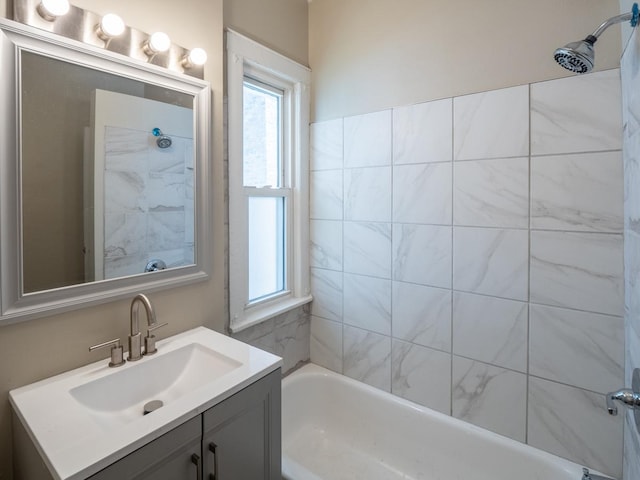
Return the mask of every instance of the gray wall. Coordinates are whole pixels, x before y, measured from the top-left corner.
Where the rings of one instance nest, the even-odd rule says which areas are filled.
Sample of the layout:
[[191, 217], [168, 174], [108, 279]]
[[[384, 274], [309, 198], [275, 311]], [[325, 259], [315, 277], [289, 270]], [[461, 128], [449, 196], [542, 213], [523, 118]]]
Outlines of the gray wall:
[[224, 7], [224, 24], [226, 28], [230, 28], [253, 39], [274, 50], [304, 65], [308, 65], [308, 0], [271, 0], [267, 1], [253, 0], [226, 0]]
[[[607, 18], [619, 14], [618, 0], [509, 0], [484, 0], [480, 2], [465, 0], [316, 0], [309, 3], [309, 59], [312, 70], [312, 122], [381, 110], [394, 107], [555, 78], [566, 74], [558, 71], [551, 54], [558, 46], [583, 38]], [[617, 68], [620, 54], [619, 34], [613, 28], [597, 44], [598, 69]]]
[[622, 418], [607, 415], [604, 394], [622, 385], [624, 353], [623, 305], [622, 170], [619, 70], [612, 70], [401, 107], [312, 124], [311, 183], [312, 289], [311, 360], [384, 390], [618, 477], [622, 471]]

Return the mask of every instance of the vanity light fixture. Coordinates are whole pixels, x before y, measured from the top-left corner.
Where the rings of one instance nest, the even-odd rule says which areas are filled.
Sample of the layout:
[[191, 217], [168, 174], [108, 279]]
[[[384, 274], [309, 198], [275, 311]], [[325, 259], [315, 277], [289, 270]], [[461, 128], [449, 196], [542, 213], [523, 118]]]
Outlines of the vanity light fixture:
[[68, 13], [70, 9], [70, 3], [66, 0], [43, 0], [38, 4], [37, 10], [41, 17], [46, 20], [52, 22], [58, 17], [63, 16]]
[[13, 2], [13, 20], [59, 35], [141, 61], [151, 63], [160, 68], [164, 68], [199, 79], [204, 79], [204, 65], [207, 60], [207, 54], [201, 48], [187, 49], [172, 42], [166, 33], [158, 32], [151, 34], [140, 30], [126, 23], [126, 19], [113, 13], [98, 13], [78, 7], [72, 0], [8, 0]]
[[125, 31], [125, 25], [123, 20], [117, 14], [110, 13], [103, 16], [100, 22], [96, 27], [96, 32], [99, 38], [105, 41], [109, 41], [111, 38], [119, 36]]
[[142, 47], [144, 52], [147, 56], [151, 58], [157, 54], [162, 53], [168, 51], [171, 45], [170, 39], [168, 35], [162, 32], [155, 32], [144, 42]]
[[201, 66], [205, 64], [207, 60], [207, 54], [205, 50], [201, 48], [197, 47], [190, 50], [189, 53], [182, 58], [182, 62], [183, 67], [187, 68], [191, 68], [195, 66]]

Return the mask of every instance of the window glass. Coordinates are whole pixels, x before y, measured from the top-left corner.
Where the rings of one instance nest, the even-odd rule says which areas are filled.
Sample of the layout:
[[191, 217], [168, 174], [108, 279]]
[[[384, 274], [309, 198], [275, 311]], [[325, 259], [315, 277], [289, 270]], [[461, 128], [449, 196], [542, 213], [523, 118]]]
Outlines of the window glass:
[[281, 120], [281, 109], [283, 92], [251, 79], [245, 79], [243, 87], [243, 180], [244, 186], [250, 186], [261, 187], [266, 186], [281, 187], [281, 137], [282, 133]]
[[285, 290], [285, 197], [248, 197], [249, 223], [249, 303], [254, 302]]

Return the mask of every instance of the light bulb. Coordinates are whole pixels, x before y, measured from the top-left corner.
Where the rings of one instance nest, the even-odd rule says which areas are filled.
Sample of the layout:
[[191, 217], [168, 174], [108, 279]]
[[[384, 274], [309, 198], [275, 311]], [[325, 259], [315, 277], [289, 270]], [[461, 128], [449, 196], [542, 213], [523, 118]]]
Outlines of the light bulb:
[[167, 51], [170, 47], [171, 43], [170, 39], [168, 35], [162, 32], [154, 32], [145, 43], [145, 51], [147, 55], [151, 55]]
[[121, 35], [125, 30], [125, 25], [122, 19], [118, 15], [110, 13], [103, 16], [99, 25], [97, 29], [98, 36], [104, 40]]
[[201, 66], [205, 64], [207, 60], [207, 54], [205, 50], [201, 48], [193, 48], [183, 59], [183, 67], [188, 68], [195, 66]]
[[68, 13], [70, 9], [70, 3], [66, 0], [42, 0], [37, 8], [38, 13], [46, 20], [50, 21], [54, 21], [57, 17], [62, 16]]

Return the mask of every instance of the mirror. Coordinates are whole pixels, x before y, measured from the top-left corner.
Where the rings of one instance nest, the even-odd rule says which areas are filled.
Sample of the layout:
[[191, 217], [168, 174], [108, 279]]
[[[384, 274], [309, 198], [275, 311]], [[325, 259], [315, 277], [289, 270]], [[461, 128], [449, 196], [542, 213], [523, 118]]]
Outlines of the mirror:
[[207, 278], [208, 262], [206, 257], [210, 96], [208, 83], [7, 20], [0, 20], [0, 112], [4, 143], [0, 147], [0, 220], [1, 282], [2, 294], [0, 321], [25, 319], [132, 294], [139, 291], [166, 288]]

